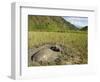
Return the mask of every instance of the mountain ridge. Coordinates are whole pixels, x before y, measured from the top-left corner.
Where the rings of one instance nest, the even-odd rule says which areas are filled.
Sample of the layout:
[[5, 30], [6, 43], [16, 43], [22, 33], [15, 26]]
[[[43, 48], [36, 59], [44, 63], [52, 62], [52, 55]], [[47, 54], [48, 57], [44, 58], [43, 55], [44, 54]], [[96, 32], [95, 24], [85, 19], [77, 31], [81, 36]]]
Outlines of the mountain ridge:
[[60, 32], [64, 32], [70, 30], [78, 30], [78, 28], [69, 22], [64, 19], [63, 17], [59, 16], [45, 16], [33, 15], [29, 15], [28, 18], [28, 30], [31, 31], [46, 31], [51, 32], [49, 31]]
[[80, 29], [82, 31], [87, 31], [88, 30], [88, 26], [85, 26]]

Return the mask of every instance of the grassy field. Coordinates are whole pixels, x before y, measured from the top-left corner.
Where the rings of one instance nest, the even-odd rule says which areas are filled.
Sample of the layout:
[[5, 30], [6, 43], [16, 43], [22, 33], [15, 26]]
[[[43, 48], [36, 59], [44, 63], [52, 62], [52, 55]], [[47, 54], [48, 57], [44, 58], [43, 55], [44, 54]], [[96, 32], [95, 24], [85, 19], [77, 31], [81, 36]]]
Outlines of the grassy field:
[[[63, 33], [59, 32], [37, 32], [31, 31], [29, 32], [28, 33], [28, 49], [30, 49], [34, 47], [38, 47], [38, 46], [50, 43], [55, 44], [61, 44], [65, 46], [66, 47], [66, 51], [70, 54], [73, 54], [73, 56], [76, 55], [77, 52], [78, 54], [81, 58], [81, 62], [80, 60], [79, 64], [84, 64], [88, 63], [87, 48], [87, 33], [86, 31], [72, 32], [61, 32]], [[73, 51], [73, 52], [67, 50], [67, 47], [71, 48]]]

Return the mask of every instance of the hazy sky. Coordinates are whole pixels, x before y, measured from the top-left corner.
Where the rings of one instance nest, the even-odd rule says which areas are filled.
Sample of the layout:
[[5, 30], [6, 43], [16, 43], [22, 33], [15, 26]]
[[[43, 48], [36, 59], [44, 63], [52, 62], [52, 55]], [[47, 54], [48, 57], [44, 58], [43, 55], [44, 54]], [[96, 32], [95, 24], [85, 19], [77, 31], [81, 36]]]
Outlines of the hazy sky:
[[86, 26], [88, 26], [88, 17], [80, 17], [68, 16], [64, 16], [63, 18], [68, 21], [75, 25], [76, 26], [80, 28]]

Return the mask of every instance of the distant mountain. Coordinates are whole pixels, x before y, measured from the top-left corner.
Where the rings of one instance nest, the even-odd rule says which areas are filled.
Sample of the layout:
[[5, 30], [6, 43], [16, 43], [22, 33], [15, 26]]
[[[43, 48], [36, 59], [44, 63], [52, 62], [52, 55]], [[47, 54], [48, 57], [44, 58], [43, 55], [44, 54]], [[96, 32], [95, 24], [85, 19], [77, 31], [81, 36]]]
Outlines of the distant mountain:
[[88, 26], [85, 26], [80, 29], [82, 31], [87, 31], [88, 30]]
[[78, 30], [78, 28], [69, 22], [64, 19], [63, 17], [59, 16], [39, 16], [35, 15], [37, 16], [33, 15], [29, 15], [28, 18], [28, 30], [31, 31], [49, 31], [47, 32], [52, 31], [56, 32], [54, 31], [58, 32], [62, 32], [70, 30]]

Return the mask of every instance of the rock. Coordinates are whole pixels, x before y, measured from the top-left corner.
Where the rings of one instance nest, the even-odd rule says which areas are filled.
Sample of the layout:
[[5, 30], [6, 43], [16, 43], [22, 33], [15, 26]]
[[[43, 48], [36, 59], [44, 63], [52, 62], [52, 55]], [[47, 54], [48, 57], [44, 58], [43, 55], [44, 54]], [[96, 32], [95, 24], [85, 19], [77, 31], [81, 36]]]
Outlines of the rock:
[[83, 60], [80, 54], [82, 53], [79, 52], [74, 48], [67, 45], [68, 46], [66, 46], [59, 44], [44, 44], [46, 45], [37, 46], [39, 47], [34, 47], [28, 50], [28, 65], [31, 66], [39, 66], [54, 65], [68, 65], [77, 64], [81, 64]]
[[43, 63], [47, 62], [51, 62], [56, 60], [61, 53], [60, 51], [62, 50], [58, 47], [54, 46], [47, 46], [43, 48], [38, 51], [32, 55], [31, 59], [33, 60], [31, 61], [41, 62], [45, 62]]
[[51, 46], [50, 49], [56, 52], [60, 52], [61, 51], [61, 47], [57, 45], [53, 46]]

